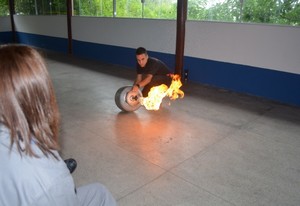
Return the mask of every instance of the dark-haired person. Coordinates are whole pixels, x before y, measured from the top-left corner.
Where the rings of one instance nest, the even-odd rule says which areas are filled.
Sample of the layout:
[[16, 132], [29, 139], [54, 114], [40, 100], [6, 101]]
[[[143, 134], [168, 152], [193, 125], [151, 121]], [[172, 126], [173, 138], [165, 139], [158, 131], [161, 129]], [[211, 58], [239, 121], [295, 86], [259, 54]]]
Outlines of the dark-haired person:
[[53, 86], [42, 56], [34, 49], [28, 46], [20, 45], [4, 45], [0, 47], [0, 206], [56, 206], [93, 205], [101, 206], [116, 205], [115, 201], [109, 191], [101, 184], [95, 183], [81, 187], [75, 189], [74, 181], [67, 166], [58, 153], [59, 147], [58, 142], [59, 120], [59, 113]]
[[142, 47], [140, 47], [136, 49], [136, 58], [137, 62], [136, 69], [137, 75], [132, 88], [133, 91], [138, 91], [138, 89], [142, 89], [142, 91], [143, 97], [147, 97], [149, 92], [152, 87], [157, 86], [164, 84], [168, 86], [171, 84], [171, 79], [169, 75], [171, 73], [168, 67], [161, 60], [148, 56], [147, 50]]

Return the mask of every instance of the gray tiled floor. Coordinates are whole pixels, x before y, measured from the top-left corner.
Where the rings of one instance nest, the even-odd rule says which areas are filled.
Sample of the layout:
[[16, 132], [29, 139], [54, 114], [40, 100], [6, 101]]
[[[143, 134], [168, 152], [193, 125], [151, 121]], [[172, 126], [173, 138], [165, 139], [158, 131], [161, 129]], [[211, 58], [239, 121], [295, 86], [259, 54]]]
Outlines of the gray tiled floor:
[[63, 158], [74, 157], [79, 165], [74, 174], [75, 181], [78, 186], [92, 182], [99, 181], [108, 187], [121, 206], [148, 205], [156, 206], [161, 205], [246, 206], [262, 205], [281, 206], [293, 205], [300, 206], [300, 108], [280, 104], [253, 97], [241, 95], [196, 84], [188, 83], [183, 86], [185, 98], [171, 102], [164, 100], [162, 108], [158, 111], [147, 111], [144, 107], [132, 113], [122, 113], [115, 104], [114, 95], [118, 88], [132, 84], [135, 70], [88, 60], [84, 60], [65, 55], [48, 54], [47, 60], [50, 72], [53, 78], [62, 117], [61, 145]]

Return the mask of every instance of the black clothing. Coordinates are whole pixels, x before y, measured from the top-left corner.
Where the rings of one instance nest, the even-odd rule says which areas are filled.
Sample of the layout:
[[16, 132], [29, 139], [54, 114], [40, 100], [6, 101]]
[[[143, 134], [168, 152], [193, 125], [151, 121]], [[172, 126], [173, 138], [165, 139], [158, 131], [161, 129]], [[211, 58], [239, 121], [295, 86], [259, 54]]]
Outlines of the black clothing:
[[137, 74], [152, 74], [153, 76], [158, 75], [165, 75], [170, 74], [170, 72], [168, 68], [163, 62], [158, 59], [150, 57], [148, 57], [148, 60], [146, 64], [143, 68], [137, 63], [136, 70], [137, 68]]
[[144, 87], [142, 91], [143, 97], [147, 97], [148, 95], [148, 93], [152, 87], [161, 85], [162, 84], [166, 84], [164, 85], [170, 86], [171, 82], [171, 78], [167, 75], [171, 73], [168, 68], [163, 62], [158, 59], [150, 57], [149, 56], [146, 64], [145, 67], [142, 68], [137, 62], [137, 64], [136, 68], [137, 74], [142, 74], [142, 79], [144, 79], [145, 78], [147, 74], [149, 74], [153, 75], [151, 82], [150, 82]]

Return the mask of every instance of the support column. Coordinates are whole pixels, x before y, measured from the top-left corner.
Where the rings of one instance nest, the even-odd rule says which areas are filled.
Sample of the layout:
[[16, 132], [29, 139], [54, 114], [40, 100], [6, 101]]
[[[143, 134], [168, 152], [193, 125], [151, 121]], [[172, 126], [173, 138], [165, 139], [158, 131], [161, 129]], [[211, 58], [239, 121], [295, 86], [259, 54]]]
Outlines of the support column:
[[72, 26], [71, 20], [73, 15], [73, 0], [67, 0], [67, 22], [68, 38], [68, 53], [71, 54], [72, 54]]
[[9, 7], [10, 17], [11, 25], [12, 37], [13, 43], [17, 43], [17, 38], [16, 33], [14, 20], [15, 8], [14, 0], [9, 0]]
[[176, 54], [175, 69], [175, 73], [180, 75], [182, 78], [183, 70], [183, 60], [184, 56], [185, 36], [185, 25], [187, 17], [187, 1], [189, 0], [177, 0], [177, 24], [176, 43]]

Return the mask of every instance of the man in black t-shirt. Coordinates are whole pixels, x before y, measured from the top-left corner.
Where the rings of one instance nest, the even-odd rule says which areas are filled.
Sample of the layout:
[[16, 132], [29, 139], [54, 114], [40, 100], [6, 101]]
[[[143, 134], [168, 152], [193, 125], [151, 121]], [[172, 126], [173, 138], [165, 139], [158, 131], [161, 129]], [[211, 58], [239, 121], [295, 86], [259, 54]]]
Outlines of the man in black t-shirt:
[[171, 73], [168, 68], [163, 62], [158, 59], [151, 57], [148, 56], [146, 48], [140, 47], [136, 49], [136, 56], [137, 62], [136, 69], [137, 75], [132, 89], [133, 91], [137, 91], [138, 89], [143, 88], [142, 92], [143, 96], [143, 97], [147, 97], [149, 92], [152, 87], [161, 85], [162, 84], [166, 84], [164, 85], [170, 86], [171, 82], [171, 77], [168, 75]]

